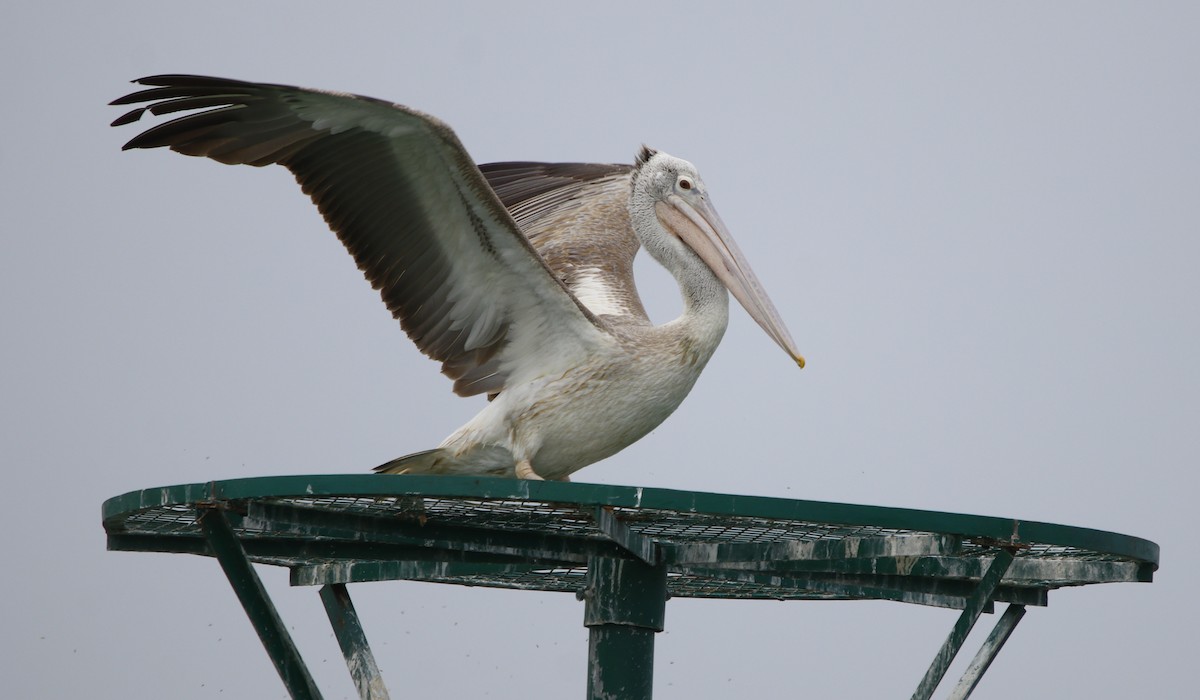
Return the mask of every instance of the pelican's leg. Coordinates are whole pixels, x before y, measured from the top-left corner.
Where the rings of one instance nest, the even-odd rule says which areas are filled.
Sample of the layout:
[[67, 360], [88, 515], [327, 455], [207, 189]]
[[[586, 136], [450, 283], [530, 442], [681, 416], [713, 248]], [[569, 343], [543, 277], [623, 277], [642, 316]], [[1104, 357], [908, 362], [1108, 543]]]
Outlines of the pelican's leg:
[[520, 479], [542, 480], [544, 479], [533, 470], [530, 460], [526, 459], [522, 459], [516, 462], [516, 477]]

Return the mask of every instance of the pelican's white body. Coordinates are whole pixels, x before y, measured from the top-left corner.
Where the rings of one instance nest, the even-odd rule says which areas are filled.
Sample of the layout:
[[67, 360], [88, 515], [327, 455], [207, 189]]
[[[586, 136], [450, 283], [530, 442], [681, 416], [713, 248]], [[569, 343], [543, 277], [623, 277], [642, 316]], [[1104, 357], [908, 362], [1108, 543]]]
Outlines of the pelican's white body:
[[550, 371], [517, 384], [511, 377], [509, 387], [442, 443], [421, 471], [515, 476], [515, 463], [527, 458], [538, 475], [549, 480], [563, 479], [579, 469], [617, 453], [659, 426], [680, 404], [689, 393], [725, 332], [728, 316], [727, 296], [721, 291], [702, 309], [695, 309], [675, 321], [660, 327], [642, 325], [614, 329], [609, 342], [595, 349], [588, 362]]

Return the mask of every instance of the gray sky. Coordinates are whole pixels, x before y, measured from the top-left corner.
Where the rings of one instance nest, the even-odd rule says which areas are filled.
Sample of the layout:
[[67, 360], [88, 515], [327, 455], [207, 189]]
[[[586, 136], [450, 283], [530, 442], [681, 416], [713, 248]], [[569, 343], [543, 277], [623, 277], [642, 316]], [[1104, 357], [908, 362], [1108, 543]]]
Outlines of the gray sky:
[[[1032, 609], [974, 697], [1184, 697], [1196, 650], [1198, 548], [1191, 539], [1200, 459], [1200, 275], [1200, 52], [1194, 3], [1057, 3], [795, 4], [784, 10], [727, 10], [728, 3], [487, 6], [325, 3], [96, 3], [68, 11], [48, 3], [11, 2], [1, 23], [0, 204], [7, 217], [0, 266], [0, 441], [8, 482], [0, 683], [10, 697], [284, 697], [284, 691], [215, 562], [197, 557], [105, 552], [99, 513], [102, 500], [138, 488], [254, 475], [352, 473], [438, 442], [480, 407], [451, 393], [448, 382], [413, 348], [284, 169], [232, 168], [170, 153], [118, 151], [137, 129], [106, 127], [121, 111], [104, 106], [143, 74], [191, 72], [358, 92], [411, 105], [451, 123], [477, 160], [629, 161], [643, 142], [693, 161], [810, 363], [802, 372], [736, 306], [726, 340], [682, 409], [639, 444], [576, 475], [582, 481], [802, 498], [995, 515], [1114, 530], [1160, 542], [1164, 561], [1155, 584], [1102, 586], [1052, 593], [1048, 609]], [[658, 645], [656, 697], [907, 697], [954, 621], [955, 612], [889, 603], [828, 604], [672, 600]], [[583, 694], [586, 641], [581, 605], [570, 596], [391, 582], [351, 587], [388, 682], [411, 697], [571, 697]], [[284, 570], [261, 571], [328, 698], [354, 696], [314, 589], [289, 589]], [[680, 308], [673, 281], [644, 263], [641, 290], [658, 321]]]

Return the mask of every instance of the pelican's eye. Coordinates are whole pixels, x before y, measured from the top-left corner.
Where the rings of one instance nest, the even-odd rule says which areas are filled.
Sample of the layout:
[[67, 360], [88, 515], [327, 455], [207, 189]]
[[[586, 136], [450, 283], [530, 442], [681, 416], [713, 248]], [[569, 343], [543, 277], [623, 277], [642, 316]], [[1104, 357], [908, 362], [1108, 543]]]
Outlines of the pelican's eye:
[[678, 179], [677, 184], [678, 188], [684, 190], [691, 190], [695, 187], [695, 183], [692, 179], [686, 176], [682, 176]]

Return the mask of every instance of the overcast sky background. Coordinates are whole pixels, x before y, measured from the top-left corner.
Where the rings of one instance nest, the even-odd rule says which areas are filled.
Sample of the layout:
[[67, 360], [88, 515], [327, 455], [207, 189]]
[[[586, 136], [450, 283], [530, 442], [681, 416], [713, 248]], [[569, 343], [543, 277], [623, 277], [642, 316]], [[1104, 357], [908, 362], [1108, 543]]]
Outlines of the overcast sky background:
[[[285, 692], [216, 562], [201, 557], [106, 552], [99, 507], [105, 498], [152, 486], [256, 475], [354, 473], [436, 443], [477, 411], [411, 345], [285, 170], [228, 167], [163, 151], [120, 153], [139, 127], [108, 128], [121, 111], [105, 105], [145, 74], [189, 72], [358, 92], [410, 105], [448, 121], [477, 160], [629, 162], [642, 142], [693, 161], [810, 364], [800, 372], [737, 306], [724, 342], [683, 408], [639, 444], [576, 475], [579, 481], [802, 498], [1016, 517], [1111, 530], [1160, 542], [1163, 566], [1155, 581], [1052, 592], [1048, 609], [1031, 609], [974, 697], [1189, 697], [1197, 646], [1196, 466], [1200, 461], [1200, 171], [1200, 11], [1195, 3], [827, 3], [733, 11], [729, 3], [480, 4], [432, 3], [96, 3], [71, 6], [9, 0], [0, 23], [4, 110], [0, 110], [0, 202], [5, 218], [0, 268], [0, 436], [5, 478], [0, 685], [7, 697], [285, 698]], [[672, 602], [657, 647], [656, 698], [909, 696], [958, 613], [892, 603]], [[576, 698], [584, 694], [586, 643], [581, 604], [569, 596], [390, 582], [350, 587], [387, 680], [398, 697]], [[260, 570], [327, 698], [355, 695], [314, 589], [288, 587], [284, 570]], [[680, 307], [673, 281], [643, 260], [640, 287], [656, 320], [670, 320]], [[952, 673], [959, 671], [995, 619], [986, 617]]]

